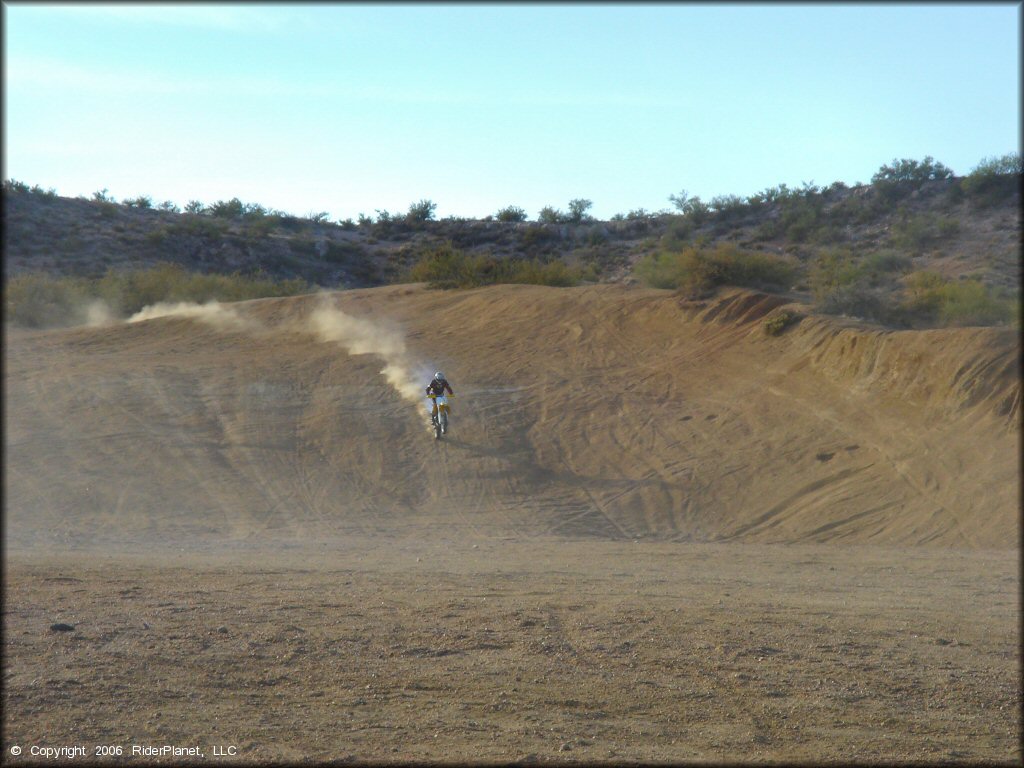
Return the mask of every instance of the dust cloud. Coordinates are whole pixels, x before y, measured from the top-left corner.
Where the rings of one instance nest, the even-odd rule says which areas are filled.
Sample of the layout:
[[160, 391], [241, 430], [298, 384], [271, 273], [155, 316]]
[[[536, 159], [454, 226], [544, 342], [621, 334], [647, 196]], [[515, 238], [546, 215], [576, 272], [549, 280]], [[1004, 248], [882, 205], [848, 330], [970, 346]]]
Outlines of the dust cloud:
[[274, 326], [268, 326], [253, 318], [243, 315], [235, 308], [213, 301], [202, 304], [187, 302], [170, 303], [163, 302], [148, 306], [130, 317], [127, 322], [132, 323], [160, 318], [179, 317], [195, 320], [222, 332], [245, 332], [260, 335], [297, 332], [311, 335], [319, 341], [338, 345], [351, 355], [374, 354], [386, 363], [380, 373], [394, 390], [404, 399], [412, 403], [419, 403], [424, 399], [423, 391], [415, 374], [426, 368], [413, 363], [407, 350], [404, 333], [395, 324], [385, 321], [374, 321], [350, 315], [334, 306], [329, 296], [322, 295], [317, 305], [307, 318]]
[[86, 327], [95, 328], [108, 326], [118, 322], [117, 315], [105, 301], [101, 300], [96, 300], [88, 303], [82, 310]]
[[407, 352], [404, 335], [398, 328], [388, 324], [351, 316], [330, 304], [329, 299], [323, 298], [308, 320], [308, 328], [320, 341], [337, 343], [351, 355], [374, 354], [385, 360], [385, 366], [380, 372], [394, 389], [406, 400], [418, 404], [423, 398], [423, 391], [412, 374], [413, 365]]
[[241, 316], [235, 308], [225, 306], [216, 301], [211, 301], [204, 304], [189, 302], [162, 302], [148, 306], [130, 317], [127, 322], [132, 323], [166, 317], [182, 317], [199, 321], [219, 331], [255, 331], [261, 327], [257, 321]]

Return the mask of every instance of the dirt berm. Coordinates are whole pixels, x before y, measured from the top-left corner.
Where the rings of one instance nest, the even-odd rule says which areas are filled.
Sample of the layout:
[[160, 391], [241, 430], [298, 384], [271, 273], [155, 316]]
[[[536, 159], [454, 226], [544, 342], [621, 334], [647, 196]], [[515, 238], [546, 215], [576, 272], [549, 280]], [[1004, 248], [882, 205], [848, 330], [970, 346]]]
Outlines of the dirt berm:
[[608, 286], [561, 289], [513, 285], [454, 292], [395, 286], [330, 294], [334, 306], [403, 338], [403, 360], [419, 387], [436, 368], [445, 371], [455, 390], [451, 434], [437, 442], [428, 431], [424, 405], [404, 398], [380, 374], [386, 360], [374, 353], [353, 354], [304, 328], [321, 297], [258, 300], [231, 306], [252, 324], [212, 325], [194, 317], [170, 316], [104, 327], [32, 332], [8, 330], [6, 341], [6, 543], [11, 548], [255, 548], [329, 543], [350, 533], [528, 538], [542, 535], [679, 541], [842, 542], [982, 548], [1018, 547], [1020, 351], [1015, 330], [974, 328], [905, 332], [866, 329], [845, 321], [809, 316], [776, 337], [764, 332], [764, 321], [785, 304], [781, 298], [735, 290], [698, 304], [664, 291]]

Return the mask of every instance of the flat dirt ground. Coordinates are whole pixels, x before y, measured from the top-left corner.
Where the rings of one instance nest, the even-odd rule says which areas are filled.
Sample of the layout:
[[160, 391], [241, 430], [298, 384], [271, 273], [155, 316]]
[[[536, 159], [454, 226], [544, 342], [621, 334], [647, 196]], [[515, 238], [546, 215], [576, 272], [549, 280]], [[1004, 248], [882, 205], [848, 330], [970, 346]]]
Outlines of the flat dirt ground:
[[[830, 546], [492, 540], [382, 540], [378, 537], [326, 543], [321, 550], [261, 556], [9, 556], [6, 569], [4, 719], [5, 747], [22, 746], [102, 745], [199, 747], [209, 761], [569, 761], [1019, 762], [1021, 725], [1018, 566], [1016, 554]], [[236, 747], [236, 757], [213, 758], [216, 745]], [[75, 632], [49, 632], [53, 621], [73, 623]]]
[[[330, 295], [153, 311], [148, 319], [99, 327], [5, 333], [4, 414], [3, 760], [5, 764], [54, 763], [39, 750], [82, 747], [90, 760], [143, 764], [162, 746], [199, 750], [203, 758], [166, 754], [158, 761], [289, 762], [832, 762], [1021, 763], [1020, 354], [1018, 333], [1004, 328], [895, 332], [809, 315], [774, 337], [763, 326], [785, 306], [780, 298], [734, 290], [697, 304], [666, 292], [601, 285], [568, 290], [511, 285], [456, 293], [398, 286]], [[428, 433], [421, 392], [438, 367], [454, 386], [452, 431], [440, 441]]]

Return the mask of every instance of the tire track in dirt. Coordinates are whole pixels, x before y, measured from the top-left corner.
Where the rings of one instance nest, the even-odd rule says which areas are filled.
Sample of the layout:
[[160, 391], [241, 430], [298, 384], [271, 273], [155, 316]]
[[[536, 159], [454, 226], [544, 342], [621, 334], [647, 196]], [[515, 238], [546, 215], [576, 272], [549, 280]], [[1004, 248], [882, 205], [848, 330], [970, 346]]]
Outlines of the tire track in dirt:
[[[882, 370], [891, 360], [928, 362], [929, 349], [899, 334], [884, 343], [909, 346], [906, 355], [871, 355], [876, 338], [845, 331], [842, 344], [826, 354], [820, 320], [769, 339], [759, 328], [764, 299], [727, 292], [698, 309], [667, 293], [600, 286], [567, 291], [523, 286], [449, 294], [410, 287], [338, 294], [337, 304], [404, 325], [408, 338], [427, 339], [463, 377], [453, 416], [453, 432], [434, 446], [421, 409], [397, 398], [379, 375], [380, 359], [372, 354], [339, 356], [337, 347], [299, 334], [223, 335], [189, 320], [158, 319], [123, 327], [18, 335], [8, 362], [8, 392], [15, 395], [7, 437], [15, 521], [62, 521], [89, 536], [121, 527], [153, 537], [223, 536], [233, 540], [321, 540], [350, 531], [461, 529], [472, 535], [698, 539], [949, 541], [968, 546], [994, 545], [1012, 538], [1013, 431], [988, 431], [975, 403], [941, 424], [934, 417], [948, 407], [935, 399], [890, 397], [885, 389], [898, 373]], [[1000, 379], [967, 387], [962, 360], [942, 377], [955, 379], [948, 408], [958, 407], [965, 386], [986, 403], [1012, 399], [1003, 368], [984, 361], [1009, 358], [995, 346], [978, 353], [970, 344], [1005, 344], [1007, 337], [973, 330], [931, 334], [969, 351], [981, 374]], [[263, 324], [302, 322], [314, 298], [246, 302], [245, 313]]]

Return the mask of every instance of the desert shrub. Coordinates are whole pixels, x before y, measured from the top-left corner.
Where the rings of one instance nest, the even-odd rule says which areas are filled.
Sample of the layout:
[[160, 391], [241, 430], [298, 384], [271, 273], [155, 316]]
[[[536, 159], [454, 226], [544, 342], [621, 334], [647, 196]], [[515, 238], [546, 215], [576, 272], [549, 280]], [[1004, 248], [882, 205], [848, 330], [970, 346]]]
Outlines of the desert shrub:
[[808, 240], [818, 224], [818, 213], [812, 206], [791, 206], [783, 213], [780, 223], [780, 227], [785, 234], [787, 240], [794, 243], [800, 243]]
[[810, 229], [808, 238], [813, 244], [826, 246], [843, 242], [849, 239], [847, 235], [841, 227], [835, 223], [830, 221], [819, 222]]
[[317, 248], [316, 241], [311, 237], [303, 237], [293, 237], [288, 240], [288, 244], [290, 249], [294, 254], [306, 256], [313, 256], [317, 254]]
[[113, 198], [109, 196], [107, 187], [93, 193], [92, 198], [93, 201], [100, 202], [114, 203], [116, 202]]
[[405, 217], [408, 222], [425, 222], [433, 219], [435, 214], [436, 204], [429, 200], [425, 199], [418, 202], [410, 204], [408, 211]]
[[172, 213], [180, 213], [181, 209], [171, 200], [165, 200], [157, 206], [159, 210]]
[[959, 189], [974, 202], [983, 207], [994, 205], [1020, 191], [1024, 169], [1020, 153], [1011, 153], [1004, 156], [984, 159], [966, 176], [960, 182]]
[[577, 268], [570, 267], [560, 260], [554, 260], [546, 262], [535, 260], [512, 260], [508, 276], [498, 282], [543, 285], [557, 287], [567, 287], [578, 284], [582, 276], [582, 271]]
[[945, 325], [959, 326], [994, 325], [1008, 324], [1018, 319], [1020, 310], [1019, 302], [1013, 297], [990, 288], [978, 280], [964, 280], [949, 283], [942, 288], [942, 300], [939, 311], [939, 319]]
[[900, 198], [921, 187], [924, 182], [937, 179], [947, 179], [953, 177], [953, 171], [930, 156], [926, 156], [922, 161], [907, 159], [894, 159], [891, 165], [883, 165], [872, 177], [871, 181], [874, 188], [883, 198], [890, 201]]
[[780, 230], [790, 242], [796, 243], [805, 242], [813, 237], [816, 231], [823, 223], [823, 213], [824, 201], [817, 193], [817, 188], [805, 185], [802, 191], [787, 196], [780, 201], [781, 213], [778, 221]]
[[2, 188], [4, 193], [19, 194], [29, 193], [29, 185], [23, 182], [12, 179], [7, 179], [3, 181], [3, 186]]
[[893, 226], [893, 244], [900, 248], [905, 249], [914, 253], [919, 253], [925, 249], [953, 236], [959, 232], [960, 226], [957, 220], [948, 216], [939, 216], [933, 213], [926, 213], [915, 216], [902, 216]]
[[834, 204], [828, 212], [828, 218], [831, 223], [838, 225], [843, 225], [856, 222], [860, 219], [866, 206], [864, 199], [861, 196], [851, 195]]
[[74, 323], [78, 309], [86, 303], [88, 294], [81, 279], [65, 277], [56, 278], [43, 274], [15, 275], [5, 281], [4, 298], [6, 321], [16, 326], [34, 328], [66, 326]]
[[251, 219], [246, 221], [241, 231], [242, 235], [250, 241], [256, 241], [268, 238], [275, 228], [276, 224], [275, 220], [270, 217], [260, 217]]
[[195, 200], [190, 200], [184, 207], [184, 212], [188, 214], [197, 215], [203, 214], [206, 210], [205, 206], [201, 201]]
[[289, 231], [296, 232], [302, 230], [305, 225], [302, 219], [293, 215], [275, 211], [268, 215], [267, 220], [272, 222], [276, 226]]
[[502, 222], [523, 222], [527, 220], [527, 214], [524, 209], [517, 206], [508, 206], [499, 210], [495, 215], [495, 220]]
[[680, 252], [663, 251], [644, 256], [635, 264], [634, 273], [645, 285], [653, 288], [678, 289], [687, 294], [707, 289], [711, 278], [703, 268], [703, 263], [695, 257], [696, 252], [693, 248]]
[[593, 217], [586, 213], [592, 206], [592, 201], [585, 199], [574, 199], [569, 201], [568, 205], [569, 211], [567, 219], [569, 223], [580, 223], [593, 220]]
[[307, 214], [305, 218], [312, 223], [317, 224], [321, 224], [329, 221], [331, 215], [327, 212], [324, 211], [320, 212], [311, 212]]
[[710, 201], [710, 208], [717, 223], [727, 224], [737, 221], [745, 216], [753, 208], [742, 198], [735, 195], [724, 195], [722, 196], [717, 196]]
[[150, 230], [143, 238], [145, 243], [154, 246], [160, 246], [166, 241], [169, 235], [169, 228], [166, 226], [161, 226]]
[[123, 200], [123, 204], [127, 207], [143, 209], [150, 209], [153, 207], [152, 200], [149, 196], [140, 196], [133, 198], [127, 198]]
[[888, 276], [890, 271], [898, 268], [896, 258], [892, 258], [887, 254], [858, 260], [853, 252], [846, 248], [831, 248], [820, 252], [810, 265], [808, 279], [812, 295], [819, 310], [825, 313], [852, 316], [893, 325], [905, 325], [902, 309], [890, 300], [892, 280]]
[[660, 239], [660, 243], [663, 248], [672, 251], [676, 251], [681, 250], [690, 239], [694, 232], [695, 226], [693, 221], [688, 216], [672, 216], [667, 225], [664, 233]]
[[268, 211], [262, 205], [255, 203], [245, 203], [236, 198], [226, 201], [218, 201], [206, 208], [202, 208], [196, 213], [204, 213], [218, 218], [229, 219], [261, 219], [268, 215]]
[[446, 244], [434, 248], [412, 265], [407, 274], [409, 281], [424, 282], [435, 288], [467, 288], [499, 283], [527, 283], [562, 287], [577, 284], [582, 276], [581, 270], [570, 267], [558, 259], [546, 263], [537, 260], [501, 259], [486, 255], [469, 255]]
[[808, 279], [813, 297], [819, 304], [825, 302], [833, 294], [846, 287], [854, 284], [861, 278], [862, 274], [855, 259], [853, 252], [845, 248], [832, 248], [821, 251], [810, 265]]
[[349, 241], [338, 241], [328, 240], [326, 246], [326, 251], [323, 258], [330, 263], [342, 263], [353, 259], [357, 259], [365, 256], [365, 250], [360, 244]]
[[536, 252], [545, 249], [549, 249], [559, 242], [560, 238], [557, 232], [542, 225], [530, 226], [524, 229], [519, 236], [520, 244], [521, 248], [529, 252]]
[[567, 216], [561, 211], [551, 206], [545, 206], [538, 212], [537, 221], [544, 224], [552, 224], [565, 223]]
[[213, 240], [220, 239], [229, 229], [227, 222], [219, 219], [215, 219], [201, 215], [184, 214], [176, 221], [167, 227], [167, 237], [187, 236]]
[[37, 184], [28, 189], [29, 193], [35, 196], [45, 202], [50, 202], [56, 200], [57, 196], [56, 189], [52, 188], [44, 189], [39, 185]]
[[679, 213], [687, 219], [693, 226], [698, 227], [707, 221], [713, 211], [709, 204], [702, 201], [699, 196], [690, 197], [684, 189], [678, 194], [674, 195], [670, 195], [668, 199], [671, 201]]
[[345, 231], [353, 231], [357, 228], [357, 224], [350, 218], [346, 218], [337, 222], [340, 228]]
[[902, 324], [898, 315], [887, 301], [883, 292], [861, 282], [839, 286], [824, 297], [818, 304], [819, 310], [827, 314], [842, 315], [891, 324]]
[[650, 287], [676, 288], [689, 295], [699, 295], [718, 285], [731, 285], [767, 289], [790, 286], [796, 272], [794, 266], [788, 261], [769, 254], [741, 249], [733, 244], [723, 242], [712, 249], [696, 246], [687, 247], [679, 253], [663, 252], [646, 256], [638, 261], [635, 270], [637, 276]]
[[881, 274], [906, 273], [911, 269], [912, 263], [911, 259], [905, 255], [892, 250], [884, 249], [868, 254], [861, 262], [860, 269], [870, 274]]
[[1015, 298], [1000, 290], [991, 288], [977, 279], [951, 281], [934, 272], [921, 271], [908, 275], [903, 307], [910, 317], [920, 323], [938, 324], [943, 326], [996, 325], [1018, 321], [1019, 305]]
[[775, 336], [779, 335], [786, 329], [802, 319], [803, 316], [791, 310], [781, 310], [772, 314], [766, 318], [763, 324], [763, 330], [768, 335]]

